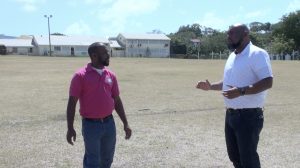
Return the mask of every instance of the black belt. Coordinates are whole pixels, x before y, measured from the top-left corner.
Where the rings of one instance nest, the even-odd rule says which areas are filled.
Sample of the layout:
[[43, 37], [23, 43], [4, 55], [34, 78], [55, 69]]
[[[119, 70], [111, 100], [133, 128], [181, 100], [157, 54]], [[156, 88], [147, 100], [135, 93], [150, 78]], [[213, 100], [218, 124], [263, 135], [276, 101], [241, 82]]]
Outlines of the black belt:
[[248, 112], [253, 111], [263, 111], [263, 109], [261, 108], [243, 108], [239, 109], [227, 108], [226, 110], [231, 113], [239, 112], [243, 112], [250, 111]]
[[97, 122], [102, 122], [102, 123], [107, 121], [113, 118], [113, 116], [111, 113], [109, 116], [102, 118], [88, 118], [82, 117], [83, 120]]

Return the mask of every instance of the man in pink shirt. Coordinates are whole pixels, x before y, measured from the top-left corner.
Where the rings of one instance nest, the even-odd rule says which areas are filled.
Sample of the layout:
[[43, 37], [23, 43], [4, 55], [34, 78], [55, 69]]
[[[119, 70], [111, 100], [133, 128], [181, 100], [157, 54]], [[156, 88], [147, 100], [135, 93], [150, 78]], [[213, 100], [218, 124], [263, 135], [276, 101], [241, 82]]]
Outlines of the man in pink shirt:
[[82, 117], [82, 134], [84, 139], [85, 151], [83, 162], [83, 168], [109, 168], [113, 162], [116, 140], [116, 131], [114, 119], [112, 115], [114, 108], [123, 122], [125, 134], [126, 134], [125, 139], [129, 139], [131, 136], [131, 130], [128, 124], [122, 102], [119, 96], [119, 90], [117, 80], [115, 74], [105, 67], [109, 65], [109, 55], [106, 48], [103, 44], [96, 42], [89, 46], [88, 51], [91, 61], [87, 66], [82, 68], [76, 72], [72, 79], [70, 87], [68, 104], [67, 109], [67, 117], [68, 129], [66, 137], [69, 144], [73, 145], [73, 143], [76, 139], [76, 132], [73, 126], [76, 106], [78, 100], [79, 100], [80, 106], [79, 112]]

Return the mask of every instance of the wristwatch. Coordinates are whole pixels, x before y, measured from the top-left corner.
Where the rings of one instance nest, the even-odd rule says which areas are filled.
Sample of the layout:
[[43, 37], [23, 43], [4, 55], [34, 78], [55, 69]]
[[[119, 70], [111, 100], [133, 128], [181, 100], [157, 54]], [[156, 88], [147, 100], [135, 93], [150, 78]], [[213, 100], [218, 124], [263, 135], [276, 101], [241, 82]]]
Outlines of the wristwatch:
[[[247, 88], [248, 89], [252, 90], [250, 89], [254, 86], [252, 85], [247, 85], [249, 86], [242, 87], [238, 87], [238, 90], [240, 94], [240, 96], [244, 96], [246, 93]], [[248, 92], [248, 94], [249, 94], [249, 93]]]
[[240, 95], [240, 96], [244, 96], [246, 91], [246, 88], [248, 87], [242, 87], [238, 88]]

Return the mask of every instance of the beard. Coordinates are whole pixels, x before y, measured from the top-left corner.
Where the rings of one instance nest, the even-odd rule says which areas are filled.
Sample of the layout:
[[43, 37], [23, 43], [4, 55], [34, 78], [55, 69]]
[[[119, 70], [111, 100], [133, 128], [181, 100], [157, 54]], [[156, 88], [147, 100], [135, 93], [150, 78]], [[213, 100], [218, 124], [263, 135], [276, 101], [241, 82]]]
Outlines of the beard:
[[242, 44], [243, 39], [241, 38], [238, 42], [234, 43], [230, 43], [228, 42], [227, 46], [229, 50], [233, 52], [235, 50]]
[[98, 65], [105, 66], [109, 66], [109, 59], [102, 60], [98, 59], [97, 62]]
[[105, 66], [109, 66], [109, 59], [105, 59], [107, 60], [102, 61], [102, 65]]

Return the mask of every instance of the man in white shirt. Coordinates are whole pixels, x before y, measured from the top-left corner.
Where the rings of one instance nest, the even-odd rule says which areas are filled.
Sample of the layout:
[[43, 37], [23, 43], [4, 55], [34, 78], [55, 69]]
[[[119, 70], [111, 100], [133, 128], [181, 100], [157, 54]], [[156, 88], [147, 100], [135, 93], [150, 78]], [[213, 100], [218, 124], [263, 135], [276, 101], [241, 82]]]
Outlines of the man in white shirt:
[[236, 168], [260, 168], [259, 156], [257, 152], [257, 147], [259, 139], [259, 134], [262, 129], [264, 120], [263, 113], [263, 108], [267, 90], [272, 88], [273, 78], [269, 55], [266, 51], [252, 44], [249, 37], [249, 30], [245, 24], [236, 24], [229, 29], [227, 38], [228, 48], [232, 51], [225, 65], [223, 80], [211, 84], [208, 80], [198, 82], [196, 87], [205, 91], [212, 90], [217, 90], [222, 91], [226, 108], [225, 132], [227, 151], [230, 159], [235, 167]]

